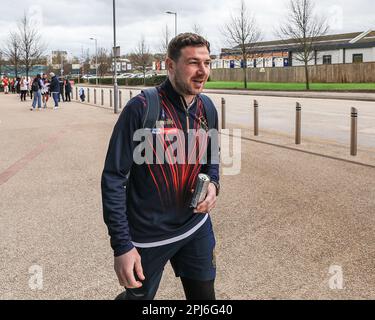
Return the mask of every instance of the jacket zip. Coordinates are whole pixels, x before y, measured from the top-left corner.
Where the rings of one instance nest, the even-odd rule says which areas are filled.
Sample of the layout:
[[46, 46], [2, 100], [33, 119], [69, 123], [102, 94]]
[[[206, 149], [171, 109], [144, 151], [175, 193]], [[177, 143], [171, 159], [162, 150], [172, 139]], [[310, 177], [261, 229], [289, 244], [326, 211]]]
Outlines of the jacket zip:
[[[187, 134], [189, 134], [190, 125], [189, 118], [189, 108], [191, 107], [188, 107], [186, 102], [184, 98], [181, 95], [181, 101], [185, 109], [186, 118], [186, 122]], [[192, 106], [194, 103], [193, 101]]]

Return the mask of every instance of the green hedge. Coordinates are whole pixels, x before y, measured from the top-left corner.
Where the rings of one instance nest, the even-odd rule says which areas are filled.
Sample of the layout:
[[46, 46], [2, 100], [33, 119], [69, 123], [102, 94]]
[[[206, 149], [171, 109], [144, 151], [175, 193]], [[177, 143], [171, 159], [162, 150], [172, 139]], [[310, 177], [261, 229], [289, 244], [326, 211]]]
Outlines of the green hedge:
[[[117, 79], [118, 85], [125, 86], [123, 85], [132, 86], [143, 86], [144, 84], [144, 79], [142, 78], [119, 78], [121, 79]], [[155, 86], [160, 84], [166, 80], [167, 76], [165, 75], [157, 75], [159, 76], [154, 76], [150, 78], [146, 78], [146, 86]], [[100, 80], [99, 79], [99, 84], [106, 85], [113, 85], [112, 78], [104, 78]], [[89, 79], [89, 83], [92, 84], [96, 84], [96, 80], [94, 79]]]

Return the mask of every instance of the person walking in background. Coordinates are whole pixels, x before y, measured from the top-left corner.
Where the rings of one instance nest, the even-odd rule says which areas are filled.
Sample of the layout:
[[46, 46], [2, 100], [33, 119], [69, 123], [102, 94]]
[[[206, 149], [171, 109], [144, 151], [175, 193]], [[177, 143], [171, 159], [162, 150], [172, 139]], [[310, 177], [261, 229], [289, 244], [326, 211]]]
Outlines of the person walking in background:
[[28, 91], [30, 95], [30, 99], [33, 100], [33, 92], [31, 86], [32, 86], [32, 82], [30, 76], [28, 79], [29, 87]]
[[85, 92], [83, 88], [81, 87], [79, 90], [79, 95], [81, 102], [85, 102]]
[[70, 82], [69, 79], [66, 79], [65, 86], [65, 101], [70, 102], [71, 102], [71, 99], [72, 87]]
[[17, 77], [16, 80], [16, 84], [15, 88], [16, 86], [16, 91], [19, 96], [20, 94], [20, 81], [21, 81], [20, 77]]
[[46, 74], [43, 74], [42, 81], [43, 82], [42, 95], [43, 108], [47, 108], [47, 103], [49, 99], [49, 87], [50, 83], [49, 82]]
[[62, 101], [65, 102], [64, 93], [64, 78], [62, 77], [60, 77], [59, 81], [58, 79], [59, 83], [59, 103], [60, 101], [60, 96], [61, 94]]
[[41, 90], [43, 87], [42, 79], [41, 78], [40, 74], [38, 74], [34, 79], [32, 84], [31, 86], [32, 92], [33, 90], [34, 97], [32, 105], [32, 108], [30, 108], [31, 111], [35, 110], [37, 102], [38, 104], [38, 110], [40, 110], [42, 106], [41, 94]]
[[15, 88], [16, 82], [15, 78], [13, 78], [10, 83], [11, 90], [12, 94], [15, 94], [16, 90]]
[[29, 84], [25, 77], [22, 77], [20, 81], [20, 94], [21, 92], [20, 98], [21, 96], [21, 101], [26, 101], [26, 95], [28, 90]]
[[2, 81], [4, 89], [4, 94], [8, 94], [9, 92], [9, 81], [8, 77], [5, 76]]
[[51, 78], [50, 89], [51, 94], [54, 101], [54, 109], [56, 109], [59, 107], [58, 102], [59, 102], [60, 88], [59, 80], [53, 72], [51, 72], [50, 75]]

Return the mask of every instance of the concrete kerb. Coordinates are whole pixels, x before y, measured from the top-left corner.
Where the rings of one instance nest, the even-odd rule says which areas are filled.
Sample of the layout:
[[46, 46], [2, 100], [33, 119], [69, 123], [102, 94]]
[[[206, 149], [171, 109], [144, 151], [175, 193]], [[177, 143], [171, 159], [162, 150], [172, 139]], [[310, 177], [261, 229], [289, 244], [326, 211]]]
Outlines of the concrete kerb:
[[[271, 91], [251, 90], [219, 89], [205, 89], [204, 93], [235, 95], [263, 96], [278, 97], [303, 98], [320, 99], [348, 100], [351, 101], [365, 101], [369, 102], [374, 101], [375, 103], [375, 93], [369, 92], [331, 91]], [[119, 86], [119, 89], [130, 90], [142, 90], [147, 87], [141, 86]], [[96, 87], [95, 85], [87, 84], [78, 84], [77, 82], [76, 86], [81, 87]], [[113, 86], [109, 85], [102, 85], [98, 88], [113, 88]]]
[[254, 91], [232, 90], [224, 90], [208, 89], [203, 91], [206, 93], [218, 94], [235, 95], [242, 95], [266, 97], [277, 97], [300, 98], [323, 99], [343, 100], [356, 101], [375, 102], [375, 93], [362, 92], [364, 93], [356, 92], [310, 92], [302, 91], [304, 92], [294, 91]]

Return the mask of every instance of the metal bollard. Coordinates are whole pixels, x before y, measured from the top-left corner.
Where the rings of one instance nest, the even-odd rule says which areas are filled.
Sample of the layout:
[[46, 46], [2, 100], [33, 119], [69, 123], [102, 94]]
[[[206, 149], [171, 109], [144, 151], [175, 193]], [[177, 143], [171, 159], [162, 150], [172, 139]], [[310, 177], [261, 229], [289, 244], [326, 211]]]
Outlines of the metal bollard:
[[75, 89], [76, 97], [77, 102], [78, 100], [78, 87], [76, 87]]
[[88, 88], [87, 91], [87, 102], [90, 103], [90, 88]]
[[102, 107], [104, 104], [104, 91], [105, 90], [101, 89], [101, 103]]
[[94, 90], [94, 103], [96, 106], [97, 100], [97, 96], [96, 87]]
[[123, 91], [119, 90], [119, 108], [121, 111], [122, 107], [122, 92]]
[[133, 96], [133, 94], [131, 90], [130, 91], [129, 95], [130, 97], [129, 101], [130, 100], [131, 100]]
[[226, 125], [226, 102], [224, 98], [222, 98], [221, 114], [222, 118], [221, 127], [223, 129], [225, 129]]
[[112, 90], [110, 90], [110, 106], [112, 109], [113, 103], [112, 100], [113, 102]]
[[357, 154], [357, 126], [358, 112], [356, 108], [351, 108], [351, 145], [350, 149], [351, 149], [350, 153], [352, 156], [356, 156]]
[[300, 143], [301, 145], [301, 107], [300, 103], [297, 102], [296, 105], [296, 125], [295, 140], [295, 144], [299, 145]]
[[254, 100], [254, 136], [258, 136], [259, 134], [259, 108], [258, 101], [256, 100]]

